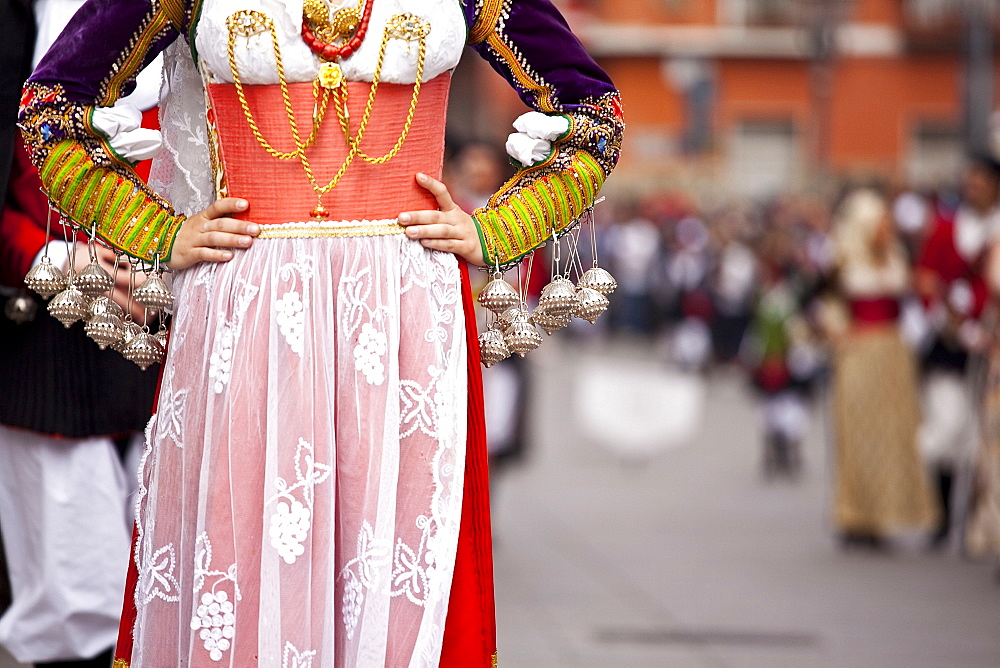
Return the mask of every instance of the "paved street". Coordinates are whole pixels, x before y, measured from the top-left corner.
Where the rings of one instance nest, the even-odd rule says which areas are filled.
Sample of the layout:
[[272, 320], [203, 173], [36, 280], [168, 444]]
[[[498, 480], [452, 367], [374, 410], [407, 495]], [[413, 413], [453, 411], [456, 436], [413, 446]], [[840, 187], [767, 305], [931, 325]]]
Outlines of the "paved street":
[[[530, 357], [537, 379], [532, 420], [535, 447], [528, 465], [512, 471], [498, 484], [495, 511], [500, 665], [505, 667], [732, 666], [937, 666], [1000, 666], [1000, 589], [986, 565], [967, 562], [955, 554], [925, 555], [913, 540], [890, 555], [841, 551], [832, 540], [827, 518], [825, 424], [817, 418], [806, 449], [806, 472], [800, 481], [765, 484], [759, 474], [758, 423], [752, 400], [739, 376], [719, 372], [708, 382], [666, 371], [637, 348], [592, 348], [556, 338]], [[0, 657], [0, 668], [14, 666]]]
[[[828, 516], [826, 425], [817, 414], [806, 449], [806, 472], [800, 481], [765, 484], [760, 475], [758, 423], [752, 399], [740, 376], [719, 373], [703, 389], [697, 380], [663, 371], [640, 350], [587, 350], [578, 343], [547, 344], [535, 354], [537, 410], [532, 423], [537, 437], [531, 463], [500, 482], [495, 510], [496, 578], [501, 666], [909, 666], [1000, 666], [1000, 587], [985, 564], [970, 563], [953, 554], [925, 554], [913, 539], [890, 555], [842, 551], [832, 539]], [[640, 443], [643, 417], [661, 428], [661, 449]], [[618, 428], [627, 435], [625, 453], [592, 436]], [[617, 424], [594, 426], [594, 412], [610, 420], [618, 412]], [[595, 374], [608, 386], [599, 394], [591, 385]], [[672, 392], [672, 398], [654, 396], [650, 388]], [[668, 417], [681, 406], [692, 415]], [[574, 374], [574, 368], [586, 369], [586, 378]], [[698, 428], [685, 435], [688, 420]]]

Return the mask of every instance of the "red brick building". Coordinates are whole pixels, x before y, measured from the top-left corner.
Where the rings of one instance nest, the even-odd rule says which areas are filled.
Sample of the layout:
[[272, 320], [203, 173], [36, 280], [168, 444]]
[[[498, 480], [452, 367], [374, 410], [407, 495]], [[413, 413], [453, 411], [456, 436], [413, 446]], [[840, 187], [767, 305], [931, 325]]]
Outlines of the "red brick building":
[[[952, 180], [962, 161], [963, 60], [961, 16], [946, 7], [955, 0], [580, 0], [560, 3], [576, 29], [622, 90], [629, 128], [620, 173], [608, 186], [615, 189], [643, 191], [664, 186], [683, 186], [705, 195], [764, 195], [829, 183], [828, 176], [873, 175], [927, 186]], [[453, 136], [503, 140], [508, 121], [522, 111], [521, 103], [480, 63], [468, 58], [455, 79]]]

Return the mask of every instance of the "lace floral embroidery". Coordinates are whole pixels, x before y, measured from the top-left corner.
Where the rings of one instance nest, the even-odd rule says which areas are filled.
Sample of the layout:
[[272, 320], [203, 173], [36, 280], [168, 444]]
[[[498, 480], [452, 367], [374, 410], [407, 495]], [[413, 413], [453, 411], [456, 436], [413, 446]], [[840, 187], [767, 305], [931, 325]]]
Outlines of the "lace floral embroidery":
[[340, 573], [340, 578], [344, 580], [344, 591], [342, 605], [343, 621], [348, 639], [353, 638], [361, 612], [365, 590], [378, 586], [380, 569], [387, 563], [391, 550], [391, 542], [383, 539], [376, 539], [371, 525], [364, 520], [357, 541], [357, 556], [345, 564]]
[[210, 658], [214, 661], [220, 661], [224, 652], [230, 649], [232, 641], [235, 635], [235, 610], [232, 602], [228, 600], [228, 593], [223, 590], [213, 593], [204, 592], [191, 622], [192, 630], [198, 631], [199, 637], [203, 642], [203, 647], [209, 651]]
[[225, 319], [224, 314], [220, 313], [219, 324], [215, 338], [212, 352], [209, 359], [209, 378], [214, 380], [213, 389], [216, 394], [221, 394], [231, 379], [233, 351], [238, 342], [242, 332], [245, 313], [260, 289], [243, 281], [241, 293], [236, 297], [235, 312], [230, 320]]
[[286, 641], [283, 652], [282, 668], [312, 668], [313, 664], [313, 660], [317, 654], [316, 650], [299, 650], [290, 642]]
[[[277, 493], [268, 500], [267, 505], [276, 503], [274, 515], [272, 513], [269, 533], [272, 546], [287, 564], [293, 564], [304, 551], [303, 544], [311, 527], [315, 486], [327, 480], [332, 472], [331, 465], [319, 463], [314, 460], [314, 449], [310, 443], [300, 437], [295, 456], [295, 467], [296, 481], [291, 485], [281, 476], [274, 481]], [[302, 501], [295, 497], [294, 492], [302, 490]]]
[[230, 581], [237, 601], [242, 599], [237, 579], [237, 568], [235, 562], [225, 571], [211, 569], [212, 553], [212, 546], [206, 531], [198, 536], [195, 544], [194, 593], [196, 598], [203, 588], [207, 577], [216, 577], [210, 591], [200, 593], [199, 604], [191, 618], [190, 627], [196, 632], [211, 660], [220, 661], [226, 651], [230, 649], [235, 633], [236, 618], [234, 605], [229, 599], [229, 594], [224, 588]]
[[140, 586], [142, 594], [142, 604], [147, 604], [155, 598], [159, 598], [167, 602], [179, 602], [179, 585], [175, 575], [176, 561], [176, 556], [173, 544], [169, 543], [159, 549], [154, 553], [143, 560], [144, 567], [141, 571], [142, 575]]
[[168, 439], [172, 441], [176, 447], [183, 447], [184, 441], [184, 413], [188, 394], [188, 390], [178, 390], [174, 392], [166, 391], [161, 393], [158, 404], [160, 408], [158, 425], [164, 440]]
[[276, 319], [279, 329], [292, 351], [301, 357], [303, 353], [303, 343], [305, 316], [303, 310], [303, 305], [298, 292], [292, 291], [287, 293], [275, 303], [275, 308], [277, 312]]
[[367, 382], [372, 385], [381, 385], [385, 380], [385, 367], [383, 358], [387, 351], [387, 337], [383, 332], [379, 331], [370, 323], [365, 323], [358, 337], [358, 342], [354, 349], [355, 368], [363, 374]]
[[435, 548], [435, 536], [432, 532], [434, 521], [424, 516], [419, 516], [416, 521], [417, 525], [422, 531], [420, 543], [417, 550], [410, 548], [401, 539], [397, 540], [393, 565], [393, 580], [392, 597], [404, 595], [413, 603], [419, 606], [423, 606], [436, 572], [437, 555]]
[[186, 40], [177, 40], [164, 51], [163, 82], [160, 97], [160, 124], [165, 150], [153, 160], [149, 182], [151, 187], [172, 202], [175, 208], [186, 215], [192, 215], [203, 210], [212, 202], [214, 193], [208, 142], [204, 84], [192, 58]]
[[[293, 289], [300, 280], [302, 292], [301, 296], [297, 290], [291, 289], [275, 302], [276, 315], [275, 319], [281, 334], [292, 351], [301, 358], [303, 354], [304, 346], [305, 312], [309, 305], [308, 291], [310, 281], [313, 275], [313, 257], [305, 256], [297, 262], [284, 265], [279, 271], [279, 275], [282, 280], [291, 282]], [[302, 243], [297, 243], [296, 251], [303, 251]]]

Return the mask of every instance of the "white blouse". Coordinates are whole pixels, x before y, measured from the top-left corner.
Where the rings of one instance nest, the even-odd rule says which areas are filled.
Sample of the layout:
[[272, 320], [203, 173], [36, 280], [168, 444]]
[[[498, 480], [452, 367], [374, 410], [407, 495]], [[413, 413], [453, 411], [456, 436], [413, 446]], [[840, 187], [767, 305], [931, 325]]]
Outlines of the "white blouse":
[[[279, 48], [288, 82], [309, 82], [315, 80], [321, 62], [301, 37], [303, 0], [206, 0], [196, 30], [195, 45], [208, 81], [232, 83], [232, 77], [227, 48], [229, 37], [226, 21], [231, 14], [241, 10], [257, 10], [271, 17], [279, 34]], [[372, 81], [386, 24], [395, 15], [411, 13], [430, 22], [423, 76], [425, 82], [458, 66], [466, 40], [466, 24], [459, 0], [380, 0], [374, 3], [367, 35], [356, 53], [339, 62], [346, 78], [353, 81]], [[242, 82], [250, 84], [277, 84], [278, 80], [271, 35], [262, 33], [249, 38], [236, 36], [235, 58]], [[416, 78], [419, 43], [393, 39], [388, 44], [380, 79], [392, 83], [413, 83]], [[344, 0], [338, 7], [364, 0]]]

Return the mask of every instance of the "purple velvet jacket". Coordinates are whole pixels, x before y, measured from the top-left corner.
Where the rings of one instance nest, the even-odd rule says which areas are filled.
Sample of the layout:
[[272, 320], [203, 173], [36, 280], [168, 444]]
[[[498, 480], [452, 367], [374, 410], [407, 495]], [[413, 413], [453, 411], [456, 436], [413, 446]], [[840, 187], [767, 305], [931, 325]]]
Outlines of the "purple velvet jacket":
[[[162, 50], [181, 35], [192, 43], [202, 0], [90, 0], [80, 9], [24, 87], [19, 121], [52, 203], [69, 221], [91, 230], [95, 226], [100, 239], [142, 260], [167, 259], [183, 218], [138, 178], [129, 163], [115, 153], [104, 135], [92, 126], [93, 108], [110, 105], [133, 90], [135, 77]], [[473, 212], [489, 264], [506, 268], [557, 234], [566, 231], [591, 206], [618, 158], [624, 124], [619, 96], [607, 75], [592, 60], [550, 0], [455, 0], [461, 2], [469, 31], [468, 43], [512, 85], [529, 108], [545, 113], [566, 115], [570, 129], [554, 143], [550, 155], [540, 163], [520, 169], [483, 208]]]

